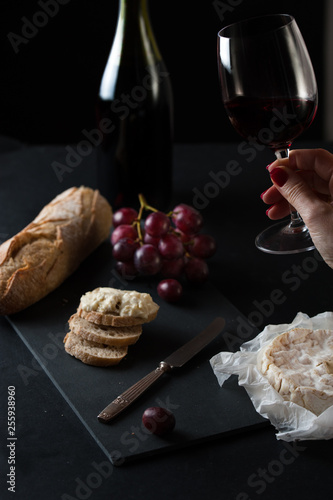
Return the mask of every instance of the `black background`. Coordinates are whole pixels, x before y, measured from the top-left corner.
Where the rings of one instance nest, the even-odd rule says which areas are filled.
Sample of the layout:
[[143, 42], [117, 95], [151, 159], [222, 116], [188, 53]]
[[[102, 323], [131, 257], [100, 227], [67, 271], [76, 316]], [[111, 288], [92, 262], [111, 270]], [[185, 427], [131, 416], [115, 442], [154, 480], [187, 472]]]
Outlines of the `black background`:
[[[113, 467], [107, 477], [96, 476], [95, 464], [106, 463], [106, 457], [36, 360], [3, 316], [0, 320], [0, 342], [1, 364], [0, 395], [0, 500], [156, 500], [296, 500], [329, 499], [332, 495], [332, 440], [287, 443], [277, 439], [272, 426], [206, 442], [133, 461], [120, 467]], [[221, 144], [175, 145], [175, 199], [190, 203], [195, 186], [202, 192], [212, 183], [210, 173], [224, 172], [229, 161], [238, 162], [240, 172], [230, 178], [223, 188], [211, 195], [204, 211], [205, 231], [217, 238], [218, 252], [209, 262], [212, 283], [260, 330], [267, 324], [290, 323], [298, 311], [312, 315], [332, 309], [333, 283], [332, 270], [310, 252], [286, 256], [265, 254], [255, 248], [254, 235], [269, 225], [259, 194], [268, 186], [267, 171], [255, 165], [266, 165], [272, 156], [269, 150], [260, 151], [253, 162], [248, 163], [236, 144], [230, 145]], [[50, 165], [56, 159], [63, 161], [66, 152], [63, 146], [22, 147], [15, 151], [0, 138], [1, 163], [0, 168], [0, 238], [19, 229], [29, 222], [40, 207], [62, 189], [82, 182], [94, 186], [94, 158], [91, 154], [59, 184]], [[207, 414], [224, 424], [223, 416], [218, 410], [225, 390], [232, 397], [230, 384], [220, 390], [212, 371], [207, 377], [198, 364], [209, 355], [206, 350], [179, 371], [167, 377], [144, 395], [128, 413], [126, 432], [141, 425], [141, 416], [145, 408], [156, 405], [167, 394], [171, 403], [180, 406], [174, 410], [177, 422], [175, 432], [169, 436], [173, 440], [180, 429], [186, 427], [185, 435], [193, 435], [197, 422], [205, 421]], [[191, 308], [197, 315], [201, 294], [206, 295], [204, 301], [211, 309], [211, 282], [208, 286], [196, 291], [187, 287], [183, 302], [176, 305], [171, 319], [170, 307], [161, 306], [162, 329], [153, 321], [136, 346], [132, 346], [128, 362], [119, 364], [119, 371], [133, 383], [146, 374], [146, 363], [155, 366], [155, 357], [162, 359], [182, 343], [180, 333], [192, 328]], [[50, 344], [49, 334], [67, 333], [66, 324], [58, 329], [60, 318], [68, 317], [77, 306], [77, 299], [69, 298], [68, 280], [43, 302], [21, 314], [28, 316], [20, 325], [31, 329], [35, 338], [40, 337], [40, 327], [33, 331], [35, 323], [41, 321], [45, 345]], [[7, 386], [16, 386], [17, 445], [16, 450], [16, 495], [7, 491]], [[72, 285], [83, 294], [106, 266], [105, 280], [112, 279], [112, 261], [92, 257], [70, 278]], [[111, 367], [109, 385], [99, 384], [89, 375], [94, 367], [86, 367], [86, 390], [96, 402], [96, 410], [92, 415], [93, 421], [103, 405], [119, 394], [119, 385]], [[253, 329], [239, 329], [240, 322], [237, 315], [234, 329], [228, 329], [229, 335], [215, 340], [231, 350], [238, 350], [241, 343], [248, 339]], [[218, 404], [212, 406], [207, 398], [196, 398], [199, 387], [208, 393], [213, 390], [222, 397]], [[65, 359], [74, 368], [68, 383], [75, 385], [78, 360]], [[146, 347], [153, 337], [156, 350], [153, 358]], [[64, 353], [59, 349], [54, 360], [62, 365]], [[187, 310], [188, 324], [177, 321]], [[270, 300], [279, 290], [283, 300]], [[201, 303], [200, 314], [204, 318], [207, 310]], [[175, 387], [184, 394], [180, 401], [176, 394]], [[219, 316], [225, 309], [212, 306]], [[114, 449], [118, 449], [121, 432], [115, 441]], [[102, 391], [104, 401], [96, 401]], [[115, 281], [116, 286], [125, 286], [123, 282]], [[212, 344], [208, 351], [216, 353]], [[43, 311], [35, 316], [36, 308]], [[177, 329], [170, 327], [176, 322]]]
[[[84, 128], [94, 128], [94, 104], [100, 81], [113, 39], [118, 11], [118, 0], [67, 0], [67, 4], [59, 5], [58, 14], [48, 18], [44, 26], [37, 29], [27, 42], [18, 44], [16, 54], [8, 36], [10, 32], [20, 36], [27, 20], [43, 23], [43, 18], [36, 14], [43, 11], [41, 4], [57, 0], [2, 0], [0, 9], [1, 29], [1, 54], [0, 133], [14, 137], [29, 143], [66, 143], [80, 140]], [[305, 4], [295, 0], [281, 1], [253, 0], [195, 0], [170, 0], [163, 2], [150, 0], [149, 6], [151, 21], [158, 44], [172, 78], [175, 107], [175, 142], [219, 142], [238, 141], [238, 137], [229, 124], [222, 106], [218, 85], [216, 63], [216, 36], [219, 29], [236, 20], [263, 13], [284, 12], [294, 15], [306, 41], [316, 72], [320, 94], [319, 109], [315, 122], [301, 139], [320, 139], [323, 133], [322, 122], [324, 95], [324, 72], [323, 63], [325, 3], [320, 1]]]

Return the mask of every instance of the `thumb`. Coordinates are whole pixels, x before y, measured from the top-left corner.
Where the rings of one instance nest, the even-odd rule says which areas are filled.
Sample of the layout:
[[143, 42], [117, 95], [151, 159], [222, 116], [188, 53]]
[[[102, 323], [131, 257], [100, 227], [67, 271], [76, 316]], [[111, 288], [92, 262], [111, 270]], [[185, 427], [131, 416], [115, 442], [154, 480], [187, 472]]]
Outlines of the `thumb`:
[[321, 212], [327, 208], [326, 203], [317, 196], [299, 172], [292, 170], [285, 166], [273, 167], [270, 173], [271, 179], [277, 189], [293, 208], [298, 211], [307, 225], [312, 222]]

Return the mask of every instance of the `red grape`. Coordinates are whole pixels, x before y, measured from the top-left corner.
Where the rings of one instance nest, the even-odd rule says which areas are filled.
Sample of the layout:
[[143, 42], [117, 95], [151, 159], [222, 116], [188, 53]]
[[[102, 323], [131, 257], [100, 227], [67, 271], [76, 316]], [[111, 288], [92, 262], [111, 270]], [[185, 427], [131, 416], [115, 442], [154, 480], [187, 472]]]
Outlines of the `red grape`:
[[129, 238], [122, 238], [115, 243], [113, 247], [112, 253], [114, 258], [119, 261], [125, 262], [126, 261], [132, 260], [134, 255], [135, 250], [139, 247], [139, 243]]
[[144, 412], [142, 418], [142, 422], [146, 429], [152, 433], [156, 435], [162, 435], [174, 429], [176, 421], [173, 413], [166, 409], [161, 407], [148, 407]]
[[128, 261], [124, 262], [118, 261], [116, 263], [116, 269], [119, 274], [126, 279], [132, 279], [139, 274], [135, 266], [133, 261]]
[[209, 274], [207, 263], [202, 259], [193, 257], [189, 259], [185, 266], [185, 274], [187, 278], [191, 283], [200, 284], [204, 283], [207, 279]]
[[183, 290], [181, 285], [178, 280], [172, 279], [165, 279], [160, 282], [157, 287], [157, 291], [159, 296], [164, 300], [168, 302], [177, 302], [180, 298], [182, 295]]
[[184, 252], [183, 244], [177, 236], [173, 234], [168, 234], [161, 238], [158, 245], [159, 253], [166, 259], [174, 259], [178, 258], [182, 256]]
[[136, 268], [141, 274], [146, 275], [152, 275], [156, 274], [160, 271], [162, 264], [162, 260], [157, 248], [150, 244], [144, 244], [138, 248], [135, 252], [134, 257], [134, 264]]
[[162, 268], [161, 269], [161, 273], [164, 277], [169, 278], [179, 278], [181, 275], [185, 264], [183, 256], [179, 258], [175, 259], [163, 260]]
[[162, 212], [153, 212], [149, 214], [145, 221], [144, 228], [147, 233], [154, 237], [160, 237], [164, 235], [168, 232], [170, 225], [170, 220], [168, 216]]
[[120, 225], [128, 225], [132, 224], [133, 221], [137, 219], [138, 215], [138, 213], [135, 209], [128, 207], [124, 207], [116, 211], [113, 215], [113, 224], [114, 228], [118, 227]]
[[111, 237], [111, 241], [112, 245], [116, 245], [114, 244], [119, 240], [123, 238], [129, 238], [133, 240], [137, 239], [138, 235], [136, 230], [133, 226], [129, 225], [120, 225], [116, 227], [112, 233]]
[[[189, 205], [182, 203], [177, 205], [171, 213], [167, 214], [150, 207], [141, 196], [139, 213], [134, 208], [126, 207], [121, 208], [115, 212], [113, 218], [114, 230], [111, 237], [112, 249], [112, 255], [116, 262], [116, 270], [123, 276], [132, 280], [136, 275], [150, 276], [161, 273], [162, 279], [156, 288], [160, 297], [169, 302], [175, 302], [179, 299], [183, 292], [182, 286], [179, 280], [184, 273], [190, 283], [203, 284], [208, 277], [209, 271], [205, 260], [216, 253], [216, 243], [214, 237], [200, 233], [203, 223], [203, 218], [200, 212]], [[149, 210], [149, 215], [144, 219], [144, 210]]]
[[143, 237], [144, 244], [145, 243], [151, 244], [157, 248], [160, 238], [151, 236], [149, 233], [145, 233]]
[[190, 243], [187, 247], [188, 250], [193, 256], [205, 259], [213, 256], [216, 251], [216, 244], [215, 240], [212, 236], [205, 234], [199, 234], [194, 236]]
[[175, 225], [179, 230], [186, 234], [194, 235], [199, 232], [203, 224], [203, 218], [201, 214], [197, 210], [190, 206], [185, 204], [181, 204], [174, 207], [172, 218]]

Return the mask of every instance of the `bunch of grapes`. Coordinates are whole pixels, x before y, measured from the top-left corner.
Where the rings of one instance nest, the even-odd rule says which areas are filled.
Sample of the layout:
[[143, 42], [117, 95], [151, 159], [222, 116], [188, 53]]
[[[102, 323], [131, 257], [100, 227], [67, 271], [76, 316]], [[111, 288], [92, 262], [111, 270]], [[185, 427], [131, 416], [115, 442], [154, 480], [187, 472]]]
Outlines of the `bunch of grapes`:
[[[113, 256], [116, 261], [116, 269], [121, 276], [131, 279], [138, 275], [150, 276], [160, 274], [162, 278], [157, 287], [158, 294], [163, 299], [170, 302], [176, 302], [182, 294], [182, 286], [179, 280], [184, 274], [190, 283], [201, 284], [206, 281], [209, 271], [206, 260], [216, 253], [216, 243], [213, 237], [207, 234], [200, 233], [203, 225], [203, 217], [197, 210], [187, 204], [179, 204], [170, 213], [164, 213], [148, 205], [143, 196], [139, 194], [140, 206], [139, 212], [132, 208], [128, 207], [121, 208], [114, 213], [113, 221], [114, 229], [111, 238]], [[144, 211], [149, 213], [144, 220]]]

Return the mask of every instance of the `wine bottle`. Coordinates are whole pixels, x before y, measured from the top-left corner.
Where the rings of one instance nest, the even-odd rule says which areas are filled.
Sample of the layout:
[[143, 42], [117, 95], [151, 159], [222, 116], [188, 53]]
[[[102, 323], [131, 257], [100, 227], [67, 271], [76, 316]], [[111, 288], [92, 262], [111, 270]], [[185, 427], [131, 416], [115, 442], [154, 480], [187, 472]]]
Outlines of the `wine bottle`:
[[172, 193], [173, 119], [173, 101], [170, 77], [160, 53], [153, 33], [148, 11], [147, 0], [120, 0], [118, 18], [115, 36], [101, 82], [96, 108], [97, 126], [103, 135], [103, 140], [98, 153], [98, 175], [100, 192], [105, 195], [114, 208], [127, 205], [138, 206], [138, 194], [142, 193], [149, 204], [161, 209], [167, 208]]

